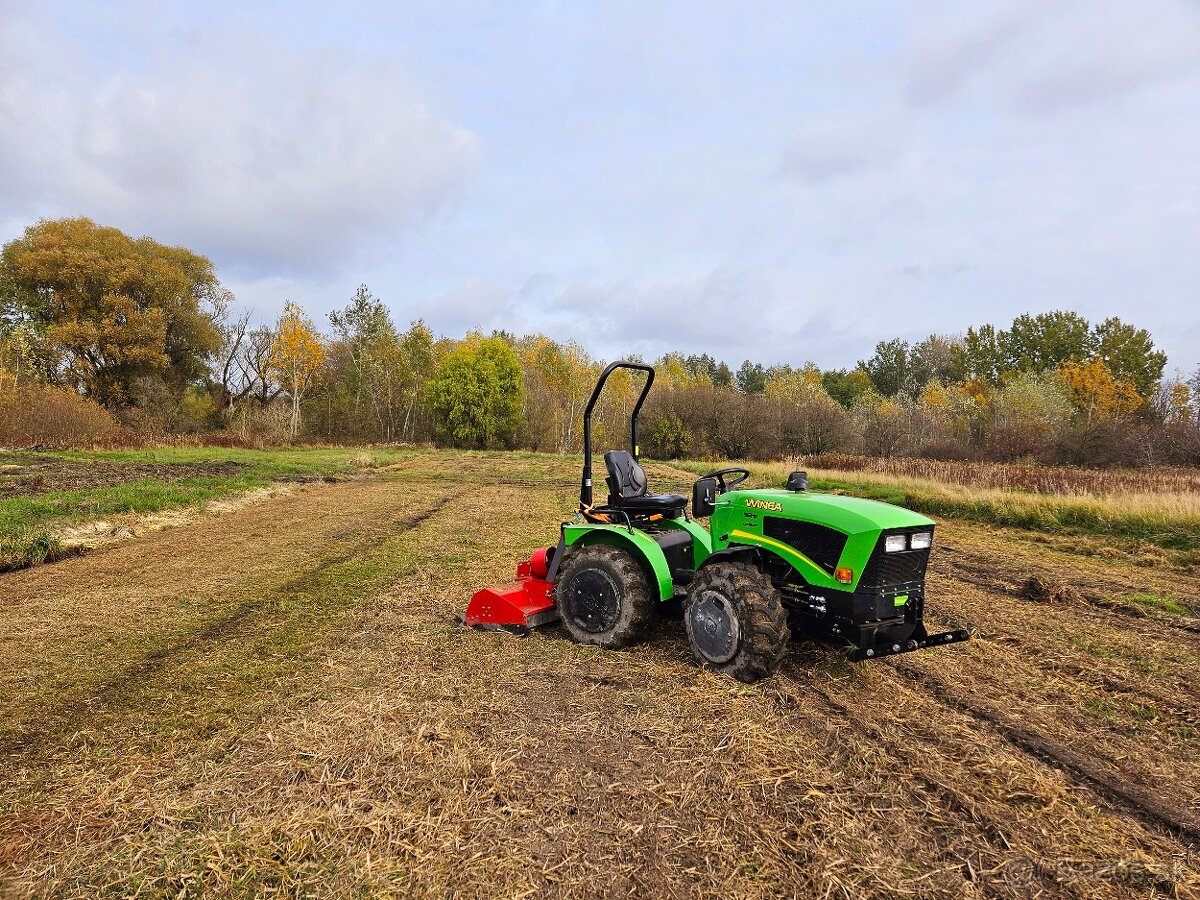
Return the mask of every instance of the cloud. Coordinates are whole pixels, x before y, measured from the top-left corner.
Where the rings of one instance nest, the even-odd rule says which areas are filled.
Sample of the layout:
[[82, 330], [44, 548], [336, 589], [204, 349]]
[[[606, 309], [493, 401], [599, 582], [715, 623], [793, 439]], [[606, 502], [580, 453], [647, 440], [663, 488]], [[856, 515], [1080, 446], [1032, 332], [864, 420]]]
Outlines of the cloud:
[[830, 337], [830, 311], [816, 302], [796, 299], [795, 282], [777, 283], [777, 274], [762, 270], [720, 267], [707, 272], [673, 278], [648, 280], [574, 281], [564, 286], [553, 298], [539, 305], [539, 317], [531, 323], [556, 338], [578, 340], [605, 359], [633, 353], [652, 359], [668, 351], [716, 353], [735, 366], [744, 358], [773, 362], [806, 358], [822, 352]]
[[904, 278], [919, 280], [930, 278], [952, 278], [966, 274], [975, 270], [976, 266], [963, 263], [912, 263], [901, 266], [897, 273]]
[[469, 330], [479, 330], [487, 334], [493, 330], [522, 331], [525, 324], [523, 316], [514, 304], [512, 294], [500, 285], [484, 278], [475, 278], [450, 290], [441, 293], [428, 300], [406, 307], [405, 312], [414, 318], [423, 318], [437, 332], [458, 337]]
[[[1036, 62], [1016, 88], [1013, 105], [1020, 111], [1043, 116], [1115, 100], [1160, 84], [1200, 72], [1200, 18], [1196, 7], [1186, 8], [1167, 1], [1149, 15], [1144, 8], [1125, 7], [1101, 11], [1099, 15], [1083, 16], [1072, 22], [1050, 20], [1036, 47]], [[1067, 41], [1067, 33], [1074, 31], [1075, 41]]]
[[607, 17], [571, 4], [507, 4], [476, 16], [454, 4], [370, 4], [356, 10], [302, 0], [286, 9], [256, 4], [78, 4], [0, 0], [0, 241], [40, 215], [82, 214], [211, 254], [228, 284], [266, 320], [295, 298], [320, 322], [365, 280], [404, 324], [418, 315], [449, 336], [477, 326], [580, 340], [596, 354], [706, 352], [726, 358], [850, 365], [883, 337], [924, 335], [1069, 305], [1095, 319], [1115, 314], [1150, 328], [1178, 365], [1194, 368], [1200, 195], [1194, 167], [1200, 132], [1200, 9], [1195, 0], [1002, 0], [984, 5], [935, 0], [867, 12], [841, 4], [781, 6], [754, 18], [717, 3], [670, 4], [642, 21], [637, 11]]
[[849, 113], [836, 117], [808, 119], [798, 127], [783, 155], [780, 173], [786, 177], [797, 177], [809, 186], [885, 169], [899, 161], [908, 150], [910, 127], [905, 117], [890, 109], [873, 109], [859, 114]]
[[1037, 0], [1023, 0], [985, 15], [982, 19], [957, 27], [939, 18], [937, 25], [916, 41], [910, 50], [905, 95], [913, 106], [923, 107], [939, 104], [951, 98], [979, 73], [991, 65], [1036, 22], [1037, 8], [1043, 5]]
[[[947, 16], [935, 19], [911, 43], [904, 55], [905, 97], [914, 108], [926, 108], [950, 101], [969, 85], [998, 98], [1019, 112], [1044, 115], [1117, 99], [1131, 93], [1200, 70], [1200, 16], [1195, 5], [1184, 0], [1151, 0], [1137, 5], [1118, 0], [1015, 0], [962, 22]], [[967, 6], [969, 16], [978, 8]]]
[[338, 56], [293, 52], [268, 41], [244, 37], [188, 36], [162, 48], [128, 47], [136, 61], [98, 75], [82, 48], [57, 35], [47, 24], [6, 14], [0, 30], [0, 180], [7, 188], [0, 197], [0, 218], [82, 214], [164, 240], [186, 244], [244, 275], [331, 271], [362, 249], [393, 245], [444, 206], [474, 169], [479, 144], [474, 134], [435, 115], [425, 104], [401, 65], [390, 59], [350, 60]]

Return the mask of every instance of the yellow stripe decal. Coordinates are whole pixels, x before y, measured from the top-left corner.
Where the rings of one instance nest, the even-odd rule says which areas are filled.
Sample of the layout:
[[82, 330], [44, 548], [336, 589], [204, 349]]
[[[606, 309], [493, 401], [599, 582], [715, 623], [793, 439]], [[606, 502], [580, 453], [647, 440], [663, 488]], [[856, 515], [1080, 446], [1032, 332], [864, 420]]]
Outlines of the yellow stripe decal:
[[829, 578], [828, 574], [816, 564], [793, 547], [768, 537], [755, 534], [736, 529], [731, 532], [731, 536], [746, 539], [755, 542], [762, 543], [777, 549], [786, 555], [794, 557], [810, 567], [824, 577]]

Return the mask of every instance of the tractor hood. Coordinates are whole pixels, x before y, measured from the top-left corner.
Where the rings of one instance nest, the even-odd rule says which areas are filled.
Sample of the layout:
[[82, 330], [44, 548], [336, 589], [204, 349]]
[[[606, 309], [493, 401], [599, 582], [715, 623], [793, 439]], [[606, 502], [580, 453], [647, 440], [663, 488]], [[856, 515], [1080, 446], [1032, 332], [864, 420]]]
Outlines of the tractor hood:
[[889, 504], [850, 496], [812, 492], [796, 492], [783, 489], [761, 489], [730, 492], [720, 497], [717, 503], [728, 502], [732, 508], [823, 524], [848, 534], [933, 525], [933, 520], [907, 509]]

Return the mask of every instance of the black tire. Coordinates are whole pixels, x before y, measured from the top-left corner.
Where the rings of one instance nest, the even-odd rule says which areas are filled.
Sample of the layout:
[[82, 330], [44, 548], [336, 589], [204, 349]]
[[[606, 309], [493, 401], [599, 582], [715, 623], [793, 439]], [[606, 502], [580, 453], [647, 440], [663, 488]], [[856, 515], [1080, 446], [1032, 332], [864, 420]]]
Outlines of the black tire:
[[593, 545], [567, 551], [554, 586], [554, 598], [562, 622], [575, 641], [611, 649], [620, 649], [640, 640], [654, 615], [657, 597], [651, 593], [649, 581], [643, 569], [627, 551], [605, 545]]
[[684, 610], [684, 618], [688, 639], [696, 662], [703, 667], [725, 674], [745, 683], [752, 683], [768, 676], [778, 669], [786, 653], [790, 634], [787, 615], [778, 590], [768, 577], [751, 564], [734, 562], [717, 562], [701, 568], [689, 588]]

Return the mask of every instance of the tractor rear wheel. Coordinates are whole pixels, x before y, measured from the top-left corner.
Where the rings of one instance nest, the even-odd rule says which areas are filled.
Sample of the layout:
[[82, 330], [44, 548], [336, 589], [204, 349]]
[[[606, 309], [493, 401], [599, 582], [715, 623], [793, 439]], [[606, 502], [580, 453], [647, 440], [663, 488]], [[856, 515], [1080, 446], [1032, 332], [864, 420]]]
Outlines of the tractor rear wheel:
[[608, 545], [592, 545], [568, 551], [555, 583], [554, 598], [563, 624], [576, 642], [617, 650], [637, 641], [641, 637], [655, 610], [655, 600], [651, 593], [649, 581], [642, 568], [628, 552]]
[[700, 569], [690, 586], [685, 604], [684, 618], [689, 642], [696, 662], [706, 668], [726, 674], [746, 683], [758, 681], [777, 670], [785, 655], [790, 634], [786, 613], [778, 590], [767, 576], [752, 565], [738, 562], [717, 562]]

